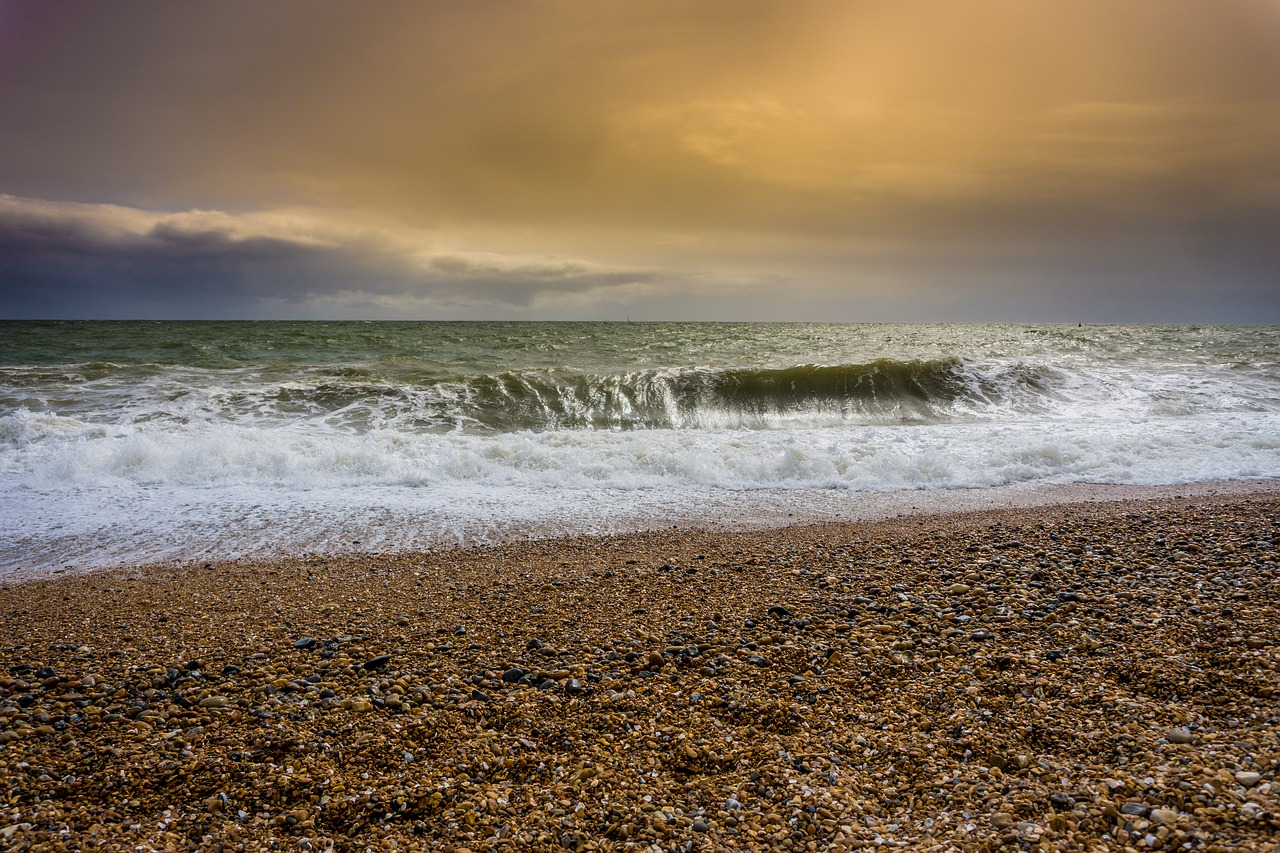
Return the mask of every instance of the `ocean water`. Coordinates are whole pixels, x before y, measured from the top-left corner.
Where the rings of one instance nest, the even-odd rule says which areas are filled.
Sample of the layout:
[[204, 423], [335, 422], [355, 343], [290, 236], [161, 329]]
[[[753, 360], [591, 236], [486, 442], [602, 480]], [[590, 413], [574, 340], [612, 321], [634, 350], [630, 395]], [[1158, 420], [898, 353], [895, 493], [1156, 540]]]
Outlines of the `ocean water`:
[[1280, 477], [1280, 327], [649, 323], [1, 322], [0, 347], [0, 574], [130, 563], [351, 550], [401, 550], [564, 533], [590, 533], [813, 512], [838, 517], [871, 500], [911, 502], [950, 491], [1090, 483], [1160, 485]]

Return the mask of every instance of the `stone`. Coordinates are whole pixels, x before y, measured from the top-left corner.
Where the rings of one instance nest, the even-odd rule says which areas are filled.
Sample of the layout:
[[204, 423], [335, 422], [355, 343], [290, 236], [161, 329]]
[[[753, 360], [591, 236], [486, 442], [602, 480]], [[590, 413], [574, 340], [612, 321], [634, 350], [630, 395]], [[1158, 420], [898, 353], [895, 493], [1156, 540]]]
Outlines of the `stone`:
[[780, 605], [773, 605], [768, 608], [767, 615], [771, 616], [777, 619], [783, 619], [791, 617], [791, 612], [787, 607]]
[[948, 592], [953, 595], [960, 595], [968, 593], [971, 589], [969, 585], [964, 583], [954, 583], [948, 587]]
[[1260, 780], [1261, 774], [1254, 771], [1237, 771], [1234, 775], [1235, 780], [1244, 787], [1249, 788], [1257, 784]]
[[1170, 743], [1182, 745], [1193, 743], [1193, 734], [1189, 729], [1182, 727], [1170, 728], [1165, 736]]
[[[950, 521], [903, 522], [884, 540], [872, 525], [722, 537], [718, 531], [579, 539], [436, 554], [296, 557], [263, 568], [244, 561], [212, 573], [168, 566], [62, 581], [0, 584], [6, 642], [0, 650], [0, 849], [56, 850], [90, 841], [156, 850], [231, 842], [246, 849], [371, 847], [378, 850], [698, 850], [1015, 849], [1253, 850], [1275, 845], [1275, 674], [1269, 656], [1245, 650], [1245, 637], [1280, 643], [1271, 606], [1277, 553], [1252, 544], [1280, 518], [1280, 497], [1253, 495], [1111, 507], [1091, 506], [1001, 515], [1002, 529]], [[310, 653], [284, 652], [308, 629], [365, 636], [321, 635]], [[1201, 558], [1174, 544], [1185, 537], [1206, 543]], [[1195, 649], [1171, 649], [1174, 636], [1194, 637]], [[680, 568], [662, 576], [648, 569], [666, 559]], [[946, 592], [954, 580], [972, 586], [961, 598]], [[1058, 591], [1069, 588], [1083, 601], [1059, 603]], [[199, 705], [214, 696], [230, 700], [221, 709]], [[788, 600], [786, 619], [764, 613]], [[52, 682], [35, 675], [47, 665], [59, 673]], [[706, 553], [694, 576], [683, 569]], [[970, 641], [985, 626], [993, 640]]]
[[1076, 803], [1075, 799], [1063, 792], [1059, 792], [1051, 795], [1049, 799], [1051, 806], [1057, 811], [1069, 811], [1073, 809]]
[[375, 671], [386, 667], [389, 663], [392, 655], [386, 654], [369, 659], [362, 664], [362, 668], [368, 671]]
[[319, 643], [314, 637], [303, 637], [293, 643], [293, 648], [298, 649], [312, 649]]

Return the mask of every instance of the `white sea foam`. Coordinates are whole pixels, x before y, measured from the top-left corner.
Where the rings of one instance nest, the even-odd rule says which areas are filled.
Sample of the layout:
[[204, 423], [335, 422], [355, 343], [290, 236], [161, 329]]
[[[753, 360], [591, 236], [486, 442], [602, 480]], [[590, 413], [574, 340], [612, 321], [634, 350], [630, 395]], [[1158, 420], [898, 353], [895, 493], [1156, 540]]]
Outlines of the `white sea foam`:
[[[403, 549], [554, 533], [588, 533], [737, 517], [845, 517], [864, 505], [917, 504], [959, 492], [1084, 484], [1164, 485], [1280, 477], [1280, 343], [1274, 328], [783, 326], [424, 325], [120, 324], [83, 329], [20, 327], [34, 342], [29, 360], [0, 350], [0, 576], [13, 569], [306, 552], [348, 547]], [[570, 341], [546, 362], [544, 343]]]
[[8, 544], [4, 567], [309, 551], [357, 540], [371, 546], [409, 548], [488, 539], [529, 532], [592, 532], [695, 519], [717, 505], [739, 511], [788, 505], [801, 494], [847, 501], [866, 494], [1076, 483], [1162, 484], [1280, 477], [1280, 413], [1242, 413], [1173, 419], [1091, 419], [766, 430], [677, 430], [521, 432], [487, 436], [414, 434], [382, 429], [356, 435], [285, 426], [270, 428], [210, 424], [106, 427], [61, 417], [20, 412], [0, 419], [0, 487], [9, 497], [0, 508], [0, 535]]

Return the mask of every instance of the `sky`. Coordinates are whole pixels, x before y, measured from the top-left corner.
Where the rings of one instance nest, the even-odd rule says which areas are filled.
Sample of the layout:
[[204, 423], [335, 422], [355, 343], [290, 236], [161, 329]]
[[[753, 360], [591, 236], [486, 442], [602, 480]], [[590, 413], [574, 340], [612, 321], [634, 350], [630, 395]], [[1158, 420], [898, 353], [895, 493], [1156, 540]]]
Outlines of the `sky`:
[[1116, 322], [1280, 322], [1280, 3], [1275, 0], [984, 0], [579, 2], [230, 0], [208, 3], [0, 0], [0, 318], [585, 319]]

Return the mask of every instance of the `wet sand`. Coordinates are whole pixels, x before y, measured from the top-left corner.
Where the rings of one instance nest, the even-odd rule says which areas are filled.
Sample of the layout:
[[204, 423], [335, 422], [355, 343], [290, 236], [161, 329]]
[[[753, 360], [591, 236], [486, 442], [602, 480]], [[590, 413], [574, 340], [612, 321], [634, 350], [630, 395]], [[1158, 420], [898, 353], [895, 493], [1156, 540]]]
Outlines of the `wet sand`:
[[0, 586], [0, 845], [14, 849], [279, 849], [834, 850], [887, 845], [945, 849], [1274, 849], [1280, 823], [1280, 575], [1273, 543], [1280, 523], [1280, 494], [1260, 487], [1240, 493], [1093, 502], [746, 531], [671, 530], [391, 556], [343, 556], [111, 570]]

